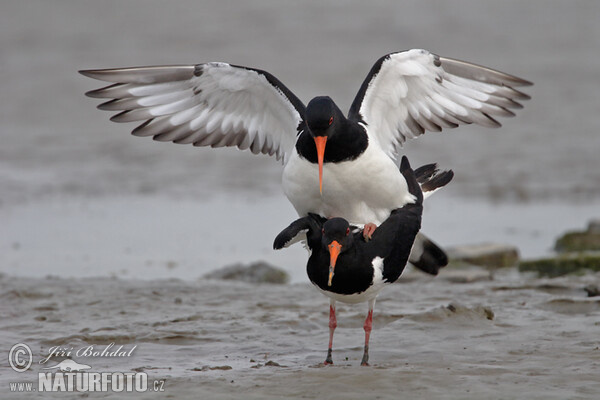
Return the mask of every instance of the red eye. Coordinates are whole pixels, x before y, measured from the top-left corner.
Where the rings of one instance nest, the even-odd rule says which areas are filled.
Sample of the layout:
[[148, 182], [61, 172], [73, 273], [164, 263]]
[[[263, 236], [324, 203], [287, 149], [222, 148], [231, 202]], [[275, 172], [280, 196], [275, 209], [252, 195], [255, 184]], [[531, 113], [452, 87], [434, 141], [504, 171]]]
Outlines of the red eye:
[[330, 117], [329, 124], [330, 126], [333, 122], [333, 117]]
[[348, 227], [346, 231], [346, 236], [349, 235], [350, 231], [350, 230]]
[[324, 234], [325, 233], [323, 228], [322, 230], [322, 234]]

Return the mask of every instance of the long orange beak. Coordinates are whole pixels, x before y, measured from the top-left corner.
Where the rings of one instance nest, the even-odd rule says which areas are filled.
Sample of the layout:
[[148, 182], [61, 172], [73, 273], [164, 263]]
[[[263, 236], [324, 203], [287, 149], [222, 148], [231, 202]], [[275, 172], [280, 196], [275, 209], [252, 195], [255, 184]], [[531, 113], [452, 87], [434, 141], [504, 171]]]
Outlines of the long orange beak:
[[320, 192], [322, 195], [322, 185], [323, 165], [324, 155], [327, 138], [326, 136], [318, 136], [314, 138], [316, 146], [318, 159], [319, 175], [319, 186]]
[[342, 247], [342, 245], [338, 243], [338, 242], [334, 240], [331, 244], [328, 245], [330, 256], [329, 277], [328, 282], [328, 286], [332, 286], [332, 279], [334, 275], [334, 270], [337, 259], [341, 251]]

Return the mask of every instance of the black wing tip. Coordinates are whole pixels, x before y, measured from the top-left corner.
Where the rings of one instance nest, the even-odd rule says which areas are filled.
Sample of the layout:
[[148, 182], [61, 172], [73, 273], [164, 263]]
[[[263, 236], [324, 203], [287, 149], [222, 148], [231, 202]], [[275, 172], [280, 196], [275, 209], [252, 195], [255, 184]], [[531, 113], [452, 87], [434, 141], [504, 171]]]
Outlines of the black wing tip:
[[[98, 77], [101, 70], [79, 70], [78, 73], [89, 78], [100, 80], [102, 79]], [[85, 92], [85, 96], [92, 98], [101, 98], [100, 93], [105, 88], [102, 88], [98, 89], [92, 90]]]
[[530, 98], [532, 97], [528, 94], [521, 91], [515, 89], [511, 87], [511, 88], [516, 95], [519, 100], [523, 100], [524, 101], [532, 99]]
[[114, 99], [107, 101], [98, 105], [97, 104], [97, 109], [105, 111], [114, 111], [118, 110], [112, 107], [110, 107], [118, 101], [118, 99]]
[[102, 76], [109, 70], [105, 69], [92, 69], [88, 70], [79, 70], [78, 73], [84, 76], [94, 79], [99, 80], [103, 80]]
[[285, 245], [294, 237], [290, 234], [293, 224], [291, 224], [291, 225], [287, 227], [278, 234], [274, 240], [273, 245], [273, 249], [275, 250], [279, 250], [285, 247]]
[[512, 79], [518, 82], [519, 83], [514, 85], [519, 86], [525, 87], [532, 86], [535, 84], [533, 82], [522, 78], [511, 75]]
[[[453, 58], [440, 56], [439, 58], [442, 64], [442, 67], [448, 72], [471, 79], [494, 84], [503, 85], [510, 87], [515, 86], [519, 87], [532, 86], [534, 82], [494, 69], [478, 64]], [[485, 72], [485, 75], [473, 75], [473, 71], [469, 71], [474, 67]]]
[[437, 189], [445, 186], [453, 180], [454, 174], [453, 170], [444, 171], [437, 173], [431, 177], [425, 182], [421, 184], [421, 189], [425, 192], [433, 191]]
[[438, 171], [438, 167], [437, 163], [430, 163], [432, 164], [427, 164], [420, 167], [414, 170], [415, 176], [417, 180], [417, 182], [421, 184], [425, 182], [430, 178]]
[[513, 87], [511, 86], [520, 87], [529, 87], [534, 85], [535, 84], [531, 81], [521, 78], [517, 76], [502, 72], [498, 71], [499, 72], [504, 75], [504, 77], [508, 82], [508, 83], [504, 85], [506, 86]]
[[287, 242], [288, 241], [286, 241], [278, 236], [279, 237], [276, 237], [273, 243], [273, 249], [275, 250], [279, 250], [283, 248]]
[[85, 93], [86, 97], [97, 98], [105, 99], [109, 98], [114, 99], [114, 97], [108, 96], [107, 97], [107, 92], [110, 92], [110, 90], [119, 86], [120, 86], [124, 85], [121, 83], [114, 83], [107, 86], [102, 87], [97, 89], [91, 90]]
[[96, 70], [78, 70], [78, 73], [87, 77], [92, 77]]
[[125, 117], [132, 111], [130, 110], [126, 110], [121, 112], [110, 117], [110, 121], [118, 123], [129, 122], [131, 122], [125, 119]]
[[313, 229], [315, 223], [321, 226], [323, 222], [320, 222], [323, 218], [315, 214], [309, 213], [309, 215], [298, 219], [293, 222], [279, 233], [274, 240], [273, 245], [273, 249], [277, 250], [281, 249], [290, 243], [302, 230], [306, 229], [310, 229], [311, 223], [311, 218], [313, 221]]

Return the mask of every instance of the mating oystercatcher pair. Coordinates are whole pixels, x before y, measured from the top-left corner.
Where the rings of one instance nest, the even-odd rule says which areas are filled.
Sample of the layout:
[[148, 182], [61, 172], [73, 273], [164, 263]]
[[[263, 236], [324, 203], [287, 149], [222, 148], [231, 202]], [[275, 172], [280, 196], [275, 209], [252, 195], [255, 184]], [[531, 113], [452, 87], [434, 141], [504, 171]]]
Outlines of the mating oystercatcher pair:
[[[421, 225], [422, 206], [423, 194], [415, 173], [411, 168], [407, 158], [403, 155], [400, 171], [407, 183], [409, 193], [414, 196], [415, 201], [392, 211], [390, 215], [374, 232], [369, 240], [365, 239], [362, 234], [351, 227], [347, 220], [340, 218], [327, 219], [312, 213], [293, 222], [275, 238], [273, 249], [280, 249], [302, 231], [306, 231], [307, 244], [311, 252], [307, 265], [307, 271], [309, 278], [321, 292], [330, 298], [330, 332], [328, 352], [325, 364], [332, 364], [332, 348], [334, 331], [337, 326], [335, 308], [337, 300], [348, 303], [368, 302], [368, 313], [364, 324], [365, 336], [364, 352], [361, 364], [368, 365], [368, 354], [370, 333], [372, 328], [373, 309], [377, 295], [383, 287], [396, 281], [404, 270], [413, 244]], [[438, 180], [443, 187], [452, 177], [452, 171], [446, 171], [439, 176], [444, 178]], [[437, 270], [428, 272], [437, 275]]]
[[[513, 87], [531, 85], [528, 81], [485, 67], [436, 55], [425, 50], [414, 49], [382, 56], [374, 65], [359, 89], [346, 118], [329, 96], [314, 97], [306, 106], [282, 83], [267, 71], [224, 63], [92, 70], [79, 71], [84, 75], [114, 84], [86, 93], [91, 97], [110, 99], [98, 107], [104, 110], [119, 112], [110, 119], [116, 122], [142, 122], [132, 131], [135, 136], [152, 136], [155, 140], [214, 147], [234, 146], [282, 159], [284, 165], [282, 181], [284, 192], [302, 218], [311, 213], [327, 218], [338, 217], [364, 229], [365, 238], [374, 235], [376, 225], [382, 224], [393, 211], [416, 201], [409, 189], [406, 177], [397, 169], [396, 156], [403, 143], [424, 133], [471, 123], [491, 127], [501, 126], [495, 118], [514, 115], [512, 110], [523, 107], [519, 102], [530, 97]], [[419, 233], [408, 260], [424, 269], [436, 270], [447, 262], [445, 253]], [[374, 270], [369, 263], [364, 268]]]

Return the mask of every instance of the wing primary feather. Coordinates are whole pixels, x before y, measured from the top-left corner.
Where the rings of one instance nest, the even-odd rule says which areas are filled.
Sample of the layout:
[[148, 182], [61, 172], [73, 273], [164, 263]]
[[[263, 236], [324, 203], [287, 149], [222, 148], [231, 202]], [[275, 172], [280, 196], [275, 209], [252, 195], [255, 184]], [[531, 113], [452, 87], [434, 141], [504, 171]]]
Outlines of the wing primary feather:
[[177, 65], [173, 66], [160, 66], [138, 67], [111, 69], [87, 70], [78, 71], [83, 75], [95, 79], [109, 82], [120, 83], [126, 82], [131, 83], [150, 84], [154, 83], [180, 81], [190, 79], [194, 74], [194, 66], [184, 65]]
[[483, 66], [472, 63], [445, 57], [439, 57], [441, 63], [441, 67], [448, 73], [466, 78], [497, 85], [514, 86], [531, 86], [533, 83], [524, 79], [499, 71]]

